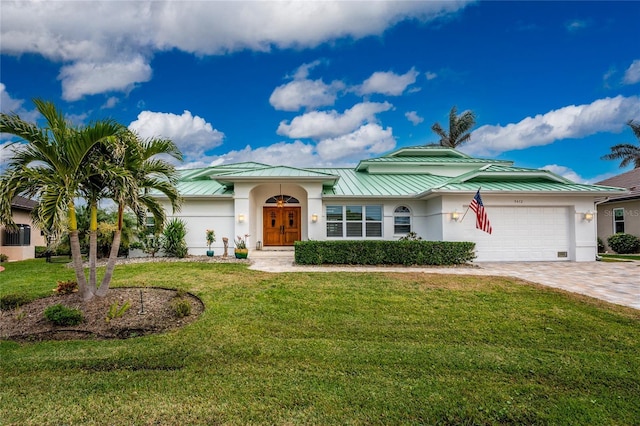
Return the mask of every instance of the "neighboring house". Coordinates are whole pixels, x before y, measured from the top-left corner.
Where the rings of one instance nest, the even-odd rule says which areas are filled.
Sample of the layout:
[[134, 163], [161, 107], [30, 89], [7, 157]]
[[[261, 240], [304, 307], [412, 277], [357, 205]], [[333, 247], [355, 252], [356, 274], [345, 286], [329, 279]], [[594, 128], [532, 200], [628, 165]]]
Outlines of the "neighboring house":
[[[476, 243], [476, 253], [478, 261], [594, 261], [597, 253], [595, 223], [592, 219], [596, 198], [623, 194], [622, 189], [574, 183], [548, 171], [514, 167], [510, 161], [473, 158], [454, 149], [437, 146], [418, 146], [402, 148], [381, 157], [361, 161], [355, 168], [297, 168], [248, 162], [181, 171], [178, 189], [184, 200], [181, 211], [173, 216], [185, 220], [188, 233], [186, 238], [190, 254], [204, 256], [206, 248], [205, 229], [214, 229], [218, 238], [214, 248], [221, 253], [222, 237], [228, 237], [231, 249], [234, 237], [250, 234], [249, 248], [290, 246], [298, 240], [398, 239], [412, 231], [426, 240], [471, 241]], [[475, 228], [475, 213], [467, 208], [479, 187], [493, 231], [491, 235]], [[165, 201], [168, 217], [172, 213]]]
[[14, 221], [18, 226], [17, 232], [7, 232], [4, 226], [0, 226], [0, 253], [7, 255], [10, 261], [14, 261], [35, 258], [35, 246], [46, 246], [46, 241], [39, 229], [33, 225], [31, 218], [31, 211], [37, 206], [36, 202], [20, 196], [17, 196], [12, 199], [12, 216]]
[[607, 248], [607, 238], [615, 233], [622, 232], [634, 235], [640, 238], [640, 168], [636, 168], [632, 170], [602, 181], [597, 185], [608, 185], [627, 188], [628, 192], [624, 194], [614, 195], [609, 196], [597, 203], [597, 221], [598, 237], [601, 238]]

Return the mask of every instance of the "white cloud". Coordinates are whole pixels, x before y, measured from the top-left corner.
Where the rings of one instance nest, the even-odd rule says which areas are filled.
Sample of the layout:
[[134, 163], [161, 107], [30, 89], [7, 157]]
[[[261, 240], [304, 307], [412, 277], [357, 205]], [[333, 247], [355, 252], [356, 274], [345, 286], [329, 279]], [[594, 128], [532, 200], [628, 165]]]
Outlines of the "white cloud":
[[[361, 2], [332, 1], [314, 2], [288, 2], [136, 1], [48, 2], [24, 0], [17, 2], [3, 2], [0, 26], [1, 53], [19, 55], [26, 53], [40, 54], [50, 60], [66, 64], [60, 73], [65, 99], [75, 100], [87, 95], [112, 91], [128, 91], [137, 83], [148, 81], [151, 75], [150, 62], [155, 52], [174, 49], [198, 55], [220, 55], [242, 50], [268, 51], [274, 48], [303, 48], [314, 47], [325, 42], [345, 38], [357, 39], [368, 36], [381, 34], [387, 29], [404, 20], [417, 19], [425, 22], [462, 10], [469, 1], [465, 0], [441, 2], [369, 2], [364, 8]], [[96, 19], [97, 15], [110, 19]]]
[[10, 159], [14, 154], [11, 142], [0, 143], [0, 172], [6, 168]]
[[[28, 110], [23, 107], [25, 100], [13, 98], [6, 89], [6, 85], [0, 82], [0, 112], [8, 114], [15, 114], [19, 115], [21, 119], [32, 123], [36, 121], [40, 116], [39, 112], [36, 109]], [[0, 133], [0, 140], [11, 138], [14, 136], [4, 133]]]
[[565, 26], [566, 30], [571, 33], [574, 33], [588, 27], [589, 23], [589, 22], [585, 20], [576, 19], [566, 23]]
[[82, 126], [85, 122], [89, 115], [89, 113], [85, 112], [84, 113], [76, 114], [65, 114], [64, 116], [66, 121], [70, 122], [74, 125], [78, 126]]
[[616, 73], [618, 71], [614, 68], [616, 67], [611, 67], [603, 76], [603, 86], [606, 88], [610, 88], [610, 82], [613, 77]]
[[111, 97], [109, 97], [101, 107], [101, 109], [109, 109], [114, 107], [118, 104], [119, 100], [117, 97], [113, 96]]
[[359, 127], [364, 123], [376, 121], [376, 114], [391, 109], [392, 105], [387, 102], [382, 103], [368, 102], [364, 102], [355, 105], [341, 114], [334, 110], [328, 111], [312, 111], [296, 117], [289, 124], [285, 121], [281, 121], [276, 133], [292, 138], [303, 138], [322, 139], [340, 136], [351, 132]]
[[138, 56], [131, 59], [124, 58], [117, 62], [96, 63], [92, 62], [76, 62], [71, 65], [62, 67], [58, 79], [62, 81], [62, 98], [68, 101], [75, 101], [86, 95], [98, 94], [113, 91], [129, 92], [133, 88], [135, 83], [145, 82], [151, 80], [152, 70], [145, 58]]
[[541, 167], [540, 169], [544, 170], [548, 170], [554, 173], [570, 180], [577, 183], [586, 184], [593, 184], [609, 178], [614, 176], [616, 173], [608, 173], [597, 175], [593, 177], [589, 178], [585, 178], [580, 175], [572, 169], [561, 165], [552, 164]]
[[434, 72], [426, 72], [425, 75], [427, 79], [428, 80], [432, 80], [438, 77], [438, 74]]
[[640, 115], [640, 97], [634, 96], [630, 97], [616, 96], [618, 97], [600, 99], [589, 104], [568, 106], [532, 117], [527, 117], [519, 122], [506, 125], [484, 125], [473, 132], [469, 143], [461, 147], [462, 151], [475, 155], [493, 155], [512, 150], [524, 149], [533, 146], [547, 145], [559, 140], [570, 138], [580, 138], [602, 132], [621, 132], [625, 127], [625, 123], [630, 119]]
[[557, 164], [545, 165], [539, 169], [546, 170], [551, 171], [551, 172], [561, 176], [570, 180], [577, 183], [587, 183], [586, 179], [585, 179], [579, 175], [573, 170], [565, 166], [556, 165]]
[[340, 81], [334, 81], [330, 84], [326, 84], [322, 79], [314, 80], [310, 80], [307, 78], [311, 69], [319, 64], [319, 60], [312, 63], [300, 66], [294, 75], [294, 80], [286, 84], [277, 87], [271, 95], [269, 100], [271, 105], [277, 110], [292, 111], [297, 111], [303, 108], [313, 108], [330, 105], [334, 104], [339, 91], [344, 89], [345, 85]]
[[13, 99], [6, 90], [6, 86], [2, 83], [0, 83], [0, 111], [4, 113], [9, 113], [14, 112], [21, 109], [24, 100], [17, 99]]
[[196, 159], [201, 156], [207, 151], [222, 144], [225, 134], [215, 129], [212, 125], [199, 116], [193, 116], [190, 112], [185, 110], [182, 115], [148, 111], [141, 112], [136, 120], [129, 125], [129, 129], [136, 132], [143, 138], [151, 138], [158, 137], [171, 139], [181, 150], [186, 159]]
[[292, 78], [295, 80], [303, 80], [307, 79], [309, 75], [311, 70], [321, 64], [321, 60], [316, 60], [310, 63], [306, 63], [302, 65], [297, 69]]
[[420, 74], [412, 67], [407, 73], [400, 75], [396, 74], [393, 72], [375, 72], [355, 90], [362, 95], [377, 93], [392, 96], [399, 96], [405, 91], [407, 87], [416, 82], [416, 77]]
[[[326, 159], [320, 156], [315, 145], [311, 143], [306, 144], [301, 141], [297, 140], [293, 142], [279, 142], [272, 145], [255, 148], [255, 149], [248, 145], [244, 148], [239, 150], [234, 150], [219, 156], [204, 156], [195, 161], [181, 165], [180, 168], [188, 168], [205, 167], [224, 163], [228, 164], [242, 162], [257, 162], [276, 166], [282, 165], [300, 168], [311, 167], [347, 167], [353, 166], [356, 162], [350, 161], [342, 155], [337, 156], [329, 150], [328, 151], [330, 159]], [[362, 154], [357, 160], [363, 158]]]
[[253, 149], [248, 144], [244, 149], [231, 151], [219, 157], [219, 159], [223, 159], [225, 163], [232, 163], [250, 161], [274, 165], [285, 165], [295, 167], [316, 167], [325, 165], [318, 156], [316, 152], [314, 144], [306, 144], [300, 141], [295, 141], [291, 143], [281, 142], [268, 146], [261, 147]]
[[634, 84], [640, 82], [640, 60], [634, 60], [627, 70], [625, 72], [623, 83], [627, 84]]
[[396, 143], [392, 133], [392, 128], [388, 127], [384, 129], [378, 124], [370, 123], [362, 126], [350, 133], [333, 138], [324, 139], [319, 142], [317, 146], [317, 151], [321, 159], [330, 161], [339, 159], [343, 161], [349, 159], [361, 159], [367, 157], [371, 154], [379, 154], [390, 150], [394, 148]]
[[410, 111], [405, 113], [405, 117], [411, 122], [412, 122], [414, 126], [424, 121], [424, 118], [419, 116], [416, 111]]

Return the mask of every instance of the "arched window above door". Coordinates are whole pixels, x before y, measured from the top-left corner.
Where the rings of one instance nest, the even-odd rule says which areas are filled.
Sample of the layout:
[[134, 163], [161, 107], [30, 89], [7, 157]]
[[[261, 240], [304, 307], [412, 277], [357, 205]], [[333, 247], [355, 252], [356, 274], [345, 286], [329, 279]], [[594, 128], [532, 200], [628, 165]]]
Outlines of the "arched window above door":
[[296, 198], [292, 196], [282, 194], [284, 195], [278, 195], [268, 198], [265, 202], [265, 204], [278, 204], [278, 201], [282, 200], [281, 203], [286, 204], [299, 204], [299, 200]]

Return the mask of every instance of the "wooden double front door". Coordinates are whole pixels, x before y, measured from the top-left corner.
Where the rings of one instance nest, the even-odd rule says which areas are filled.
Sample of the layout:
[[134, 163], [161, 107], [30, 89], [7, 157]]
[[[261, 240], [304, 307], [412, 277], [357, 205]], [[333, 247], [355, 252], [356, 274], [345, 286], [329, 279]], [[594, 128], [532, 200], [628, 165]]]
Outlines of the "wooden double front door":
[[263, 207], [263, 238], [265, 246], [292, 246], [296, 240], [301, 240], [300, 207], [283, 207]]

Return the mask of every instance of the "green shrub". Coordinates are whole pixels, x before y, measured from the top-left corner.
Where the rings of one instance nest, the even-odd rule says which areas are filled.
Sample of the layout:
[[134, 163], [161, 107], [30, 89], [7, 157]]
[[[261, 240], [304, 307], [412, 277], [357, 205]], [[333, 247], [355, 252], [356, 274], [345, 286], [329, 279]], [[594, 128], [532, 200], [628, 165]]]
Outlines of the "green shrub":
[[181, 220], [174, 217], [167, 225], [163, 233], [164, 237], [164, 241], [163, 248], [167, 256], [182, 258], [186, 257], [188, 252], [187, 245], [185, 240], [186, 234], [186, 224]]
[[68, 281], [57, 281], [57, 285], [56, 289], [54, 289], [55, 292], [62, 295], [69, 294], [73, 293], [78, 291], [78, 284], [76, 281], [70, 280]]
[[475, 242], [448, 242], [415, 240], [393, 241], [355, 241], [347, 240], [345, 241], [296, 241], [295, 246], [295, 262], [299, 264], [310, 264], [314, 265], [327, 264], [396, 265], [445, 265], [464, 264], [474, 259]]
[[8, 294], [0, 297], [0, 310], [11, 310], [17, 308], [22, 305], [28, 303], [30, 300], [26, 296], [17, 294]]
[[400, 238], [399, 237], [399, 241], [418, 241], [422, 240], [422, 236], [421, 238], [416, 232], [412, 231], [406, 235]]
[[108, 323], [113, 319], [122, 317], [131, 307], [131, 302], [128, 300], [120, 307], [118, 303], [114, 302], [110, 307], [105, 320]]
[[46, 254], [48, 250], [46, 246], [35, 246], [35, 257], [37, 258], [41, 258], [46, 257]]
[[56, 304], [49, 307], [44, 311], [44, 315], [46, 319], [56, 325], [63, 326], [71, 326], [80, 324], [83, 320], [83, 316], [81, 311], [77, 309], [67, 307], [60, 304]]
[[188, 299], [182, 298], [177, 298], [172, 302], [172, 306], [175, 314], [178, 318], [182, 318], [191, 315], [191, 304]]
[[608, 244], [616, 253], [621, 254], [629, 254], [638, 253], [640, 250], [640, 239], [639, 239], [633, 235], [624, 233], [618, 233], [611, 236], [607, 239]]
[[603, 240], [599, 237], [597, 239], [597, 243], [598, 253], [604, 253], [606, 250]]
[[0, 263], [5, 262], [9, 261], [8, 260], [8, 255], [4, 254], [5, 253], [0, 253]]

